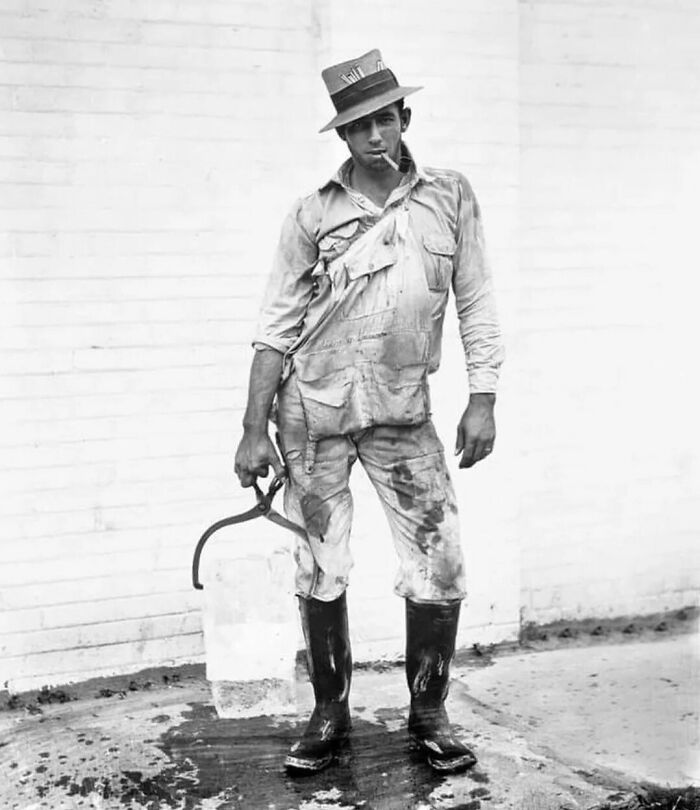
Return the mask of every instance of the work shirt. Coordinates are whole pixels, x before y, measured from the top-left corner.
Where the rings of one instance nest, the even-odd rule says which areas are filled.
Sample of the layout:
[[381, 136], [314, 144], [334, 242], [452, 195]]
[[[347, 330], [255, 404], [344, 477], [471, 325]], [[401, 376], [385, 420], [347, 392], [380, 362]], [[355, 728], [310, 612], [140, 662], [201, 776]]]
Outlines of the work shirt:
[[402, 165], [409, 166], [400, 183], [381, 208], [349, 185], [352, 159], [347, 160], [326, 184], [295, 204], [285, 220], [264, 299], [254, 344], [256, 348], [269, 347], [290, 356], [331, 305], [333, 290], [324, 280], [323, 268], [346, 251], [354, 241], [399, 206], [407, 210], [413, 246], [426, 277], [431, 316], [428, 372], [434, 372], [439, 366], [444, 317], [450, 286], [454, 293], [471, 392], [495, 392], [503, 351], [493, 292], [491, 272], [486, 260], [480, 209], [466, 177], [455, 171], [417, 167], [406, 147], [402, 145]]

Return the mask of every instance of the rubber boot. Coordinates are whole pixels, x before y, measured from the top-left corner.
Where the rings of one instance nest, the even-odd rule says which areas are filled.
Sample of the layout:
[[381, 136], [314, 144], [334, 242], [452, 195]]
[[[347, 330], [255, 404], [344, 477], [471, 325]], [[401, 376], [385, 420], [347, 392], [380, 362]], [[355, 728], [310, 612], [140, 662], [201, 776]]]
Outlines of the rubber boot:
[[409, 734], [433, 770], [442, 773], [455, 773], [473, 766], [477, 761], [475, 755], [462, 741], [455, 737], [451, 729], [444, 703], [449, 690], [449, 667], [453, 656], [460, 609], [460, 601], [445, 605], [416, 603], [406, 599], [406, 675], [411, 698], [408, 726]]
[[304, 773], [320, 771], [332, 762], [338, 749], [347, 739], [351, 725], [348, 700], [352, 669], [352, 662], [348, 628], [346, 598], [345, 594], [331, 602], [300, 598], [299, 603], [303, 630], [306, 643], [308, 668], [315, 696], [315, 707], [302, 737], [292, 746], [285, 762], [286, 768], [293, 772]]

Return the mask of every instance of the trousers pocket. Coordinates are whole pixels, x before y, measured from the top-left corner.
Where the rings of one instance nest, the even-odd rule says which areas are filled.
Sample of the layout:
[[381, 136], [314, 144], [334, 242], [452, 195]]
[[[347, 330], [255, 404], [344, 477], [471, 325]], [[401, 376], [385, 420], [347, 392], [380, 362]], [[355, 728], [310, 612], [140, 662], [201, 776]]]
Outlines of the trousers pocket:
[[294, 367], [298, 389], [310, 439], [314, 440], [343, 434], [356, 429], [353, 424], [351, 403], [354, 383], [351, 369], [333, 367], [333, 351], [322, 351], [297, 355], [294, 359]]
[[427, 371], [430, 342], [428, 333], [410, 330], [397, 334], [368, 337], [361, 341], [343, 342], [314, 350], [302, 351], [294, 357], [294, 371], [310, 438], [315, 440], [332, 436], [345, 435], [377, 425], [400, 425], [419, 424], [427, 419], [430, 411], [428, 394]]
[[298, 379], [297, 384], [306, 420], [309, 437], [314, 440], [347, 434], [359, 428], [353, 417], [353, 410], [350, 406], [352, 397], [353, 384], [352, 380], [330, 386], [326, 379], [310, 381], [303, 381]]
[[377, 412], [383, 416], [376, 424], [397, 425], [412, 425], [424, 423], [430, 417], [430, 402], [426, 365], [412, 365], [396, 368], [378, 364], [372, 366], [373, 386], [377, 404]]

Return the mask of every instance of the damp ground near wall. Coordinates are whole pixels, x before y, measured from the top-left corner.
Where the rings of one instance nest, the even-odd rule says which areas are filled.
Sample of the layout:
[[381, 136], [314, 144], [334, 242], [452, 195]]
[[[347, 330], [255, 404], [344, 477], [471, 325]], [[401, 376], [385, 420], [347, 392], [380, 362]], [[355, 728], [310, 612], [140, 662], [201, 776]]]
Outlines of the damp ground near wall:
[[[481, 667], [491, 665], [495, 658], [527, 651], [540, 651], [605, 644], [621, 644], [670, 638], [678, 634], [697, 633], [700, 626], [700, 606], [688, 606], [681, 609], [638, 616], [624, 616], [563, 620], [546, 624], [525, 623], [521, 630], [519, 641], [487, 645], [474, 644], [457, 650], [454, 663], [466, 667]], [[97, 696], [102, 698], [125, 695], [177, 683], [184, 684], [206, 678], [204, 662], [174, 666], [149, 667], [130, 674], [95, 678], [67, 684], [47, 684], [38, 689], [15, 693], [0, 688], [0, 711], [24, 708], [31, 711], [48, 705]], [[403, 667], [404, 661], [401, 656], [387, 659], [354, 660], [354, 671], [384, 672]], [[307, 678], [305, 655], [301, 649], [297, 654], [296, 671], [297, 678], [303, 680]]]
[[624, 643], [630, 641], [653, 640], [681, 633], [697, 632], [698, 622], [700, 618], [700, 606], [688, 606], [681, 609], [638, 616], [620, 616], [604, 618], [594, 617], [569, 621], [563, 620], [546, 624], [524, 623], [520, 633], [519, 648], [540, 650], [561, 648], [562, 646], [587, 645], [606, 643]]
[[[354, 728], [351, 743], [326, 772], [300, 780], [289, 777], [282, 766], [287, 749], [302, 731], [312, 704], [311, 688], [302, 666], [298, 671], [296, 716], [226, 720], [217, 717], [202, 666], [147, 670], [133, 675], [54, 686], [7, 698], [0, 714], [0, 807], [10, 810], [279, 810], [700, 810], [700, 773], [691, 762], [693, 730], [698, 728], [697, 667], [694, 663], [691, 615], [659, 629], [636, 618], [582, 643], [592, 633], [580, 626], [541, 629], [547, 636], [518, 646], [462, 649], [453, 666], [448, 708], [456, 730], [478, 754], [478, 766], [465, 774], [449, 777], [434, 775], [411, 747], [406, 731], [408, 697], [403, 669], [391, 661], [357, 667], [350, 695]], [[640, 632], [623, 632], [633, 622]]]

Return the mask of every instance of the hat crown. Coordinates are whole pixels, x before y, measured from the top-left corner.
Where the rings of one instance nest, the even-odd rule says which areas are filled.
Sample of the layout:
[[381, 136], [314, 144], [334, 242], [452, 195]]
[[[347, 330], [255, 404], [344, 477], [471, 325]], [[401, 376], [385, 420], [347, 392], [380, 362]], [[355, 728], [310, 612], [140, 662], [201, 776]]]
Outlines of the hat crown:
[[328, 67], [321, 72], [328, 92], [331, 96], [365, 78], [386, 69], [381, 53], [378, 49], [374, 49], [359, 57]]
[[337, 114], [321, 131], [339, 127], [370, 114], [417, 91], [421, 87], [401, 87], [392, 71], [387, 68], [379, 50], [373, 49], [359, 57], [328, 67], [322, 71], [322, 77]]

